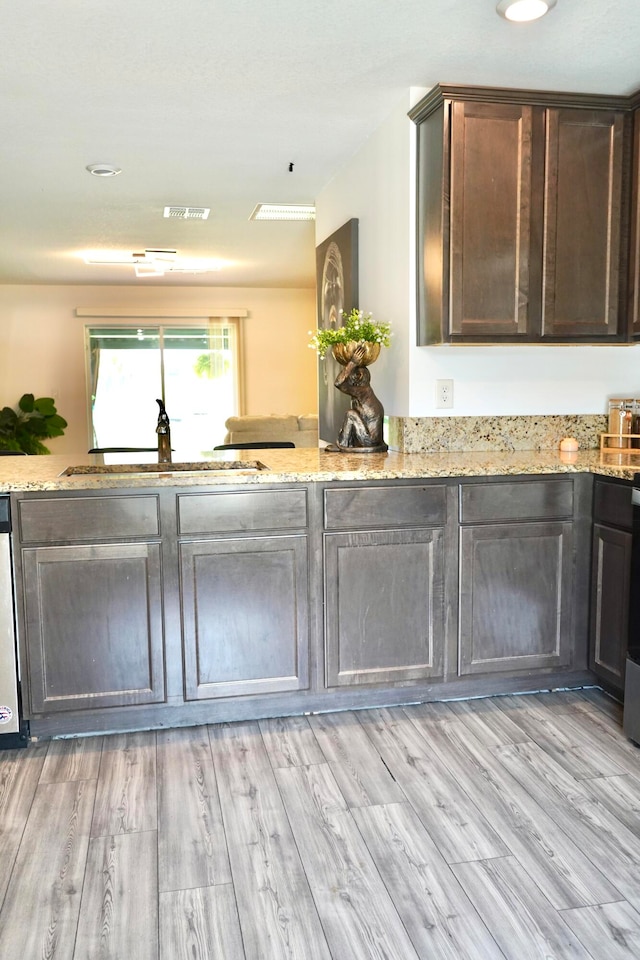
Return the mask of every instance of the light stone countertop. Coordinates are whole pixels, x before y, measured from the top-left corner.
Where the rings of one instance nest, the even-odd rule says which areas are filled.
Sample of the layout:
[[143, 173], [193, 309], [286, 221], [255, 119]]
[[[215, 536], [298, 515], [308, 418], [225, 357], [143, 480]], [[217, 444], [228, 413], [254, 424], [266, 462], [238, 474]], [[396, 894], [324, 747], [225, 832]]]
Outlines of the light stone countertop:
[[[0, 457], [0, 492], [33, 491], [132, 489], [165, 486], [188, 487], [290, 483], [297, 482], [355, 481], [556, 474], [585, 472], [631, 480], [636, 471], [640, 472], [640, 455], [622, 452], [602, 455], [599, 450], [585, 450], [573, 455], [552, 451], [481, 452], [477, 451], [406, 454], [390, 451], [386, 454], [355, 454], [327, 453], [321, 450], [297, 448], [238, 451], [235, 457], [244, 461], [259, 460], [270, 469], [253, 474], [226, 472], [222, 474], [211, 472], [115, 476], [97, 475], [61, 476], [66, 467], [101, 462], [101, 458], [84, 454], [73, 454], [25, 457]], [[209, 459], [231, 459], [234, 452], [226, 451]]]

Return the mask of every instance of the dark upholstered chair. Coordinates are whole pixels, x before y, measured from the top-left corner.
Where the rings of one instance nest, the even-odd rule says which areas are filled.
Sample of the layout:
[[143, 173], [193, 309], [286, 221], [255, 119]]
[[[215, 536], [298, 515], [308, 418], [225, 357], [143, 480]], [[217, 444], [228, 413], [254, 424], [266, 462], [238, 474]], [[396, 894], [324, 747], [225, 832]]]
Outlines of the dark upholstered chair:
[[256, 441], [254, 442], [240, 442], [220, 445], [213, 447], [214, 451], [238, 449], [265, 449], [288, 448], [295, 448], [295, 443], [288, 441]]

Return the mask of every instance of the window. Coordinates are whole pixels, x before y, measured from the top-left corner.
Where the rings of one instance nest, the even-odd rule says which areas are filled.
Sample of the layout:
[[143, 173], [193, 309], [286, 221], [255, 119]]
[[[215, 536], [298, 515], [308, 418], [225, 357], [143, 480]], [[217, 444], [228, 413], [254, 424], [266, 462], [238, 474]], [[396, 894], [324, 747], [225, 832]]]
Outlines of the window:
[[239, 334], [237, 321], [229, 319], [198, 326], [140, 326], [88, 327], [87, 334], [90, 404], [91, 445], [97, 447], [155, 447], [157, 440], [155, 429], [158, 413], [156, 398], [163, 398], [171, 423], [171, 437], [176, 459], [195, 460], [224, 440], [226, 418], [239, 413]]

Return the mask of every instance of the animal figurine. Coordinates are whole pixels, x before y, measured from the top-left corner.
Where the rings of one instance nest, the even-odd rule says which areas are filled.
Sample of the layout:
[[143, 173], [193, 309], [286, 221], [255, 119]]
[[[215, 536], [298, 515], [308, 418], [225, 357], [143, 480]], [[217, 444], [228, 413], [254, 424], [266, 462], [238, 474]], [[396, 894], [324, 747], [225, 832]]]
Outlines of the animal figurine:
[[383, 425], [384, 409], [370, 385], [370, 373], [367, 366], [360, 365], [366, 354], [366, 349], [363, 344], [358, 344], [354, 351], [351, 359], [340, 372], [335, 381], [335, 387], [351, 397], [351, 409], [347, 411], [338, 436], [337, 445], [338, 450], [351, 453], [385, 452], [389, 449], [383, 439]]

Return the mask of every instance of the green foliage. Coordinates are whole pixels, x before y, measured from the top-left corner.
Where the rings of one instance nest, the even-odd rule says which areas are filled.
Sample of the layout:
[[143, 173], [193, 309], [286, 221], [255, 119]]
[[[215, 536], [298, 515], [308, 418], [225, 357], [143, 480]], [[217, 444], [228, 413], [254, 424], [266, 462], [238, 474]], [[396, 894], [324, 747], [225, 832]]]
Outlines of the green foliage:
[[352, 341], [361, 342], [379, 343], [383, 346], [389, 346], [391, 337], [391, 323], [383, 321], [374, 321], [371, 314], [353, 308], [349, 314], [342, 314], [343, 326], [324, 329], [319, 329], [313, 333], [309, 346], [318, 352], [319, 356], [324, 356], [328, 348], [336, 344], [344, 344]]
[[50, 450], [43, 444], [42, 439], [62, 436], [67, 425], [67, 421], [57, 413], [54, 399], [46, 397], [35, 399], [33, 394], [24, 394], [19, 400], [17, 410], [6, 406], [0, 410], [0, 449], [22, 451], [28, 454], [49, 454]]
[[212, 379], [212, 359], [210, 353], [206, 353], [198, 356], [194, 365], [194, 369], [197, 376]]
[[229, 359], [219, 351], [212, 350], [198, 356], [194, 365], [194, 370], [197, 376], [204, 379], [213, 379], [225, 376], [229, 371]]

